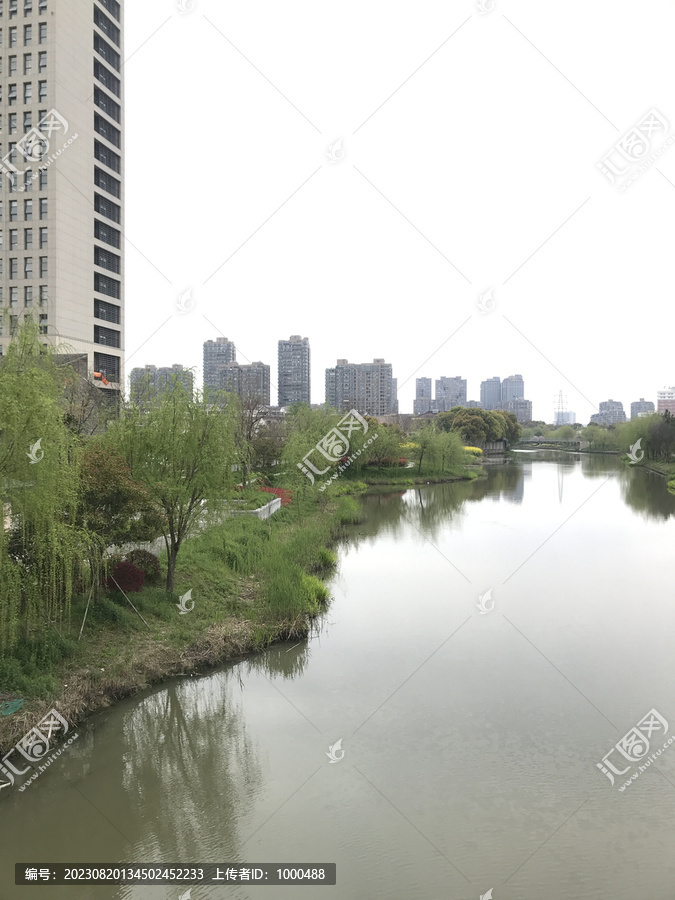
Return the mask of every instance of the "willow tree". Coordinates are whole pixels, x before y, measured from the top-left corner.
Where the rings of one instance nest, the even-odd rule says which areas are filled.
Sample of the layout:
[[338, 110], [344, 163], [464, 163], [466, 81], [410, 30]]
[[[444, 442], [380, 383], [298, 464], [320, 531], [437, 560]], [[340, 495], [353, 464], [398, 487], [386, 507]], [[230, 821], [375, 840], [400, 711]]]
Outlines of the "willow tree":
[[176, 562], [181, 546], [209, 512], [218, 509], [231, 487], [233, 476], [235, 421], [233, 408], [218, 397], [213, 404], [206, 404], [201, 397], [195, 398], [178, 380], [171, 388], [151, 397], [144, 397], [142, 403], [130, 403], [105, 435], [110, 447], [116, 447], [124, 456], [131, 478], [141, 484], [161, 515], [161, 530], [167, 550], [166, 592], [173, 591]]
[[63, 377], [55, 365], [52, 351], [41, 344], [36, 325], [29, 319], [16, 334], [0, 364], [0, 551], [0, 650], [7, 651], [20, 639], [33, 639], [68, 615], [75, 580], [86, 568], [88, 542], [86, 534], [74, 524], [78, 489], [78, 457], [75, 439], [63, 420]]

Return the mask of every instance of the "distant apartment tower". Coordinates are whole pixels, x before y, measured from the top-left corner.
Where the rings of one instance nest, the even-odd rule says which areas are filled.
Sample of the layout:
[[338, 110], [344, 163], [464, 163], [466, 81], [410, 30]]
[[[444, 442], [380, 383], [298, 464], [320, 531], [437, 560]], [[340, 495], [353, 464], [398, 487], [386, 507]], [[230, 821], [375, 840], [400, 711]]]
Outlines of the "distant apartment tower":
[[473, 400], [469, 400], [463, 405], [467, 408], [477, 408], [482, 409], [483, 407], [482, 402]]
[[0, 30], [4, 32], [4, 90], [0, 97], [3, 137], [0, 169], [3, 191], [5, 240], [0, 250], [0, 356], [23, 319], [33, 317], [45, 344], [67, 344], [78, 357], [86, 355], [88, 377], [99, 371], [109, 383], [96, 382], [107, 395], [121, 394], [124, 383], [124, 250], [123, 246], [124, 186], [123, 85], [122, 62], [124, 58], [122, 4], [116, 0], [4, 0], [0, 14]]
[[310, 362], [310, 347], [308, 338], [303, 338], [298, 335], [293, 335], [287, 340], [278, 340], [278, 407], [286, 407], [295, 402], [311, 403]]
[[562, 410], [554, 410], [554, 423], [556, 427], [567, 425], [572, 425], [576, 423], [576, 413], [572, 411]]
[[439, 379], [435, 380], [435, 398], [432, 408], [437, 408], [440, 410], [448, 410], [455, 406], [462, 406], [466, 403], [467, 393], [467, 381], [459, 376], [449, 377], [443, 376]]
[[220, 370], [228, 363], [236, 362], [236, 349], [234, 343], [225, 337], [218, 337], [215, 341], [209, 340], [203, 343], [203, 378], [205, 395], [211, 390], [220, 390]]
[[372, 363], [351, 364], [345, 359], [338, 359], [335, 368], [326, 368], [326, 404], [340, 411], [354, 408], [360, 413], [374, 416], [394, 414], [394, 402], [392, 380], [392, 365], [377, 357]]
[[667, 411], [672, 415], [675, 415], [675, 386], [671, 386], [657, 392], [657, 411], [660, 415]]
[[149, 365], [142, 368], [138, 367], [133, 369], [130, 374], [130, 395], [132, 400], [138, 400], [148, 396], [155, 396], [167, 390], [172, 390], [175, 383], [181, 383], [187, 392], [192, 396], [194, 387], [194, 377], [192, 372], [179, 364], [175, 364], [170, 367], [157, 367], [153, 365]]
[[480, 393], [482, 408], [488, 410], [499, 409], [501, 405], [501, 379], [498, 377], [494, 377], [481, 382]]
[[392, 401], [393, 405], [392, 412], [397, 415], [399, 411], [398, 400], [398, 383], [397, 378], [392, 378]]
[[528, 423], [532, 421], [532, 401], [522, 398], [517, 398], [506, 401], [503, 405], [503, 410], [515, 414], [517, 421], [522, 424]]
[[644, 398], [640, 398], [639, 401], [635, 401], [631, 403], [631, 419], [635, 419], [643, 415], [648, 415], [655, 412], [655, 406], [653, 402], [644, 400]]
[[599, 403], [599, 412], [591, 416], [590, 420], [592, 424], [608, 425], [626, 421], [626, 416], [621, 402], [610, 399]]
[[245, 365], [233, 362], [222, 365], [219, 371], [219, 382], [218, 386], [221, 390], [238, 395], [244, 401], [255, 401], [263, 406], [270, 407], [270, 366], [260, 362], [255, 362]]
[[416, 379], [416, 395], [414, 401], [414, 414], [417, 415], [429, 411], [431, 407], [432, 395], [432, 379], [423, 377]]
[[[524, 381], [521, 374], [507, 376], [501, 383], [501, 403], [505, 404], [510, 401], [524, 398]], [[507, 409], [504, 405], [502, 408]]]

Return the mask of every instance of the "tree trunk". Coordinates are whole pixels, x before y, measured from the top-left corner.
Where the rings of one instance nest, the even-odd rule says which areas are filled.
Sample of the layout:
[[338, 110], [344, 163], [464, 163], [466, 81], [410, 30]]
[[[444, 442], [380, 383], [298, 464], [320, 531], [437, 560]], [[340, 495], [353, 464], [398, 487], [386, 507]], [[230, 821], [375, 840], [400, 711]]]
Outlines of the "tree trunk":
[[172, 542], [167, 554], [167, 570], [166, 589], [167, 593], [173, 591], [174, 587], [174, 579], [177, 557], [179, 549], [179, 545]]

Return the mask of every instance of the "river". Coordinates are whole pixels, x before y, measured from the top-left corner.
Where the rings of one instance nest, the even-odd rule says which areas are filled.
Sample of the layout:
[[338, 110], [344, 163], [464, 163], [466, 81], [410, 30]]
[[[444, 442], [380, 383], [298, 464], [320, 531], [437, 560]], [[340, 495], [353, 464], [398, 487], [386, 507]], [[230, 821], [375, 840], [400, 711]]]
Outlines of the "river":
[[[14, 887], [13, 863], [337, 863], [336, 887], [192, 886], [190, 900], [257, 897], [422, 900], [539, 900], [671, 900], [675, 895], [675, 743], [620, 792], [638, 766], [675, 734], [675, 579], [675, 498], [667, 493], [664, 479], [610, 457], [540, 452], [519, 452], [512, 461], [487, 467], [487, 479], [406, 490], [384, 489], [363, 498], [367, 518], [341, 541], [330, 609], [309, 640], [285, 644], [198, 677], [179, 677], [90, 718], [68, 750], [22, 793], [15, 787], [0, 796], [0, 898], [179, 900], [187, 886]], [[619, 742], [623, 748], [607, 757], [617, 770], [614, 786], [597, 766]]]

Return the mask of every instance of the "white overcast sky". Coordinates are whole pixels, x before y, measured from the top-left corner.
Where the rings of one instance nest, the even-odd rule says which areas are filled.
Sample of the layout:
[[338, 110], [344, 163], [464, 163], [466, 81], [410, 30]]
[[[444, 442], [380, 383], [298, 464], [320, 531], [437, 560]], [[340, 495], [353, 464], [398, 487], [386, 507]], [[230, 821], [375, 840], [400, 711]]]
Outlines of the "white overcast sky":
[[[482, 13], [472, 1], [269, 2], [225, 3], [220, 0], [182, 0], [191, 10], [183, 13], [175, 0], [152, 0], [126, 5], [126, 371], [143, 364], [195, 366], [201, 386], [203, 341], [223, 334], [235, 342], [241, 363], [260, 359], [272, 366], [272, 402], [276, 403], [277, 341], [296, 333], [311, 339], [313, 403], [324, 402], [324, 370], [339, 358], [361, 363], [383, 356], [398, 379], [400, 412], [412, 411], [415, 377], [464, 376], [470, 399], [478, 399], [481, 379], [522, 373], [535, 418], [551, 421], [559, 389], [584, 424], [601, 400], [652, 399], [663, 385], [675, 383], [673, 312], [675, 240], [675, 143], [623, 194], [598, 170], [596, 163], [653, 107], [675, 135], [675, 0], [547, 3], [524, 0], [482, 0], [494, 9]], [[492, 288], [495, 307], [481, 313], [476, 300]], [[190, 288], [194, 308], [180, 312], [176, 298]], [[331, 163], [326, 150], [341, 138], [344, 156]], [[650, 152], [668, 136], [654, 132]]]

